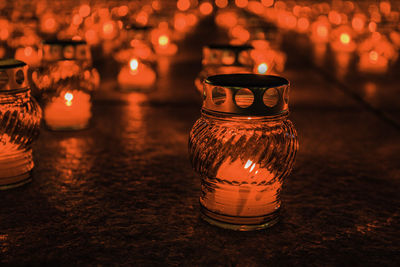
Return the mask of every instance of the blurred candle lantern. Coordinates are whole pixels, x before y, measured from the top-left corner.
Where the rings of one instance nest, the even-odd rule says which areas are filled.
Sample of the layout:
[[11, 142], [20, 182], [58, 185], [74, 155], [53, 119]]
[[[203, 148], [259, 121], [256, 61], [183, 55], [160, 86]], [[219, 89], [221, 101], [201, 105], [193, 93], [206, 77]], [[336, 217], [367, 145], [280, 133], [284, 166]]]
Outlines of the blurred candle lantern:
[[136, 58], [132, 58], [127, 65], [123, 66], [120, 72], [119, 72], [117, 80], [118, 80], [119, 89], [122, 91], [148, 91], [153, 89], [156, 79], [156, 74], [154, 70], [148, 65], [142, 62]]
[[89, 121], [91, 117], [91, 106], [90, 95], [81, 91], [74, 90], [70, 91], [67, 89], [61, 91], [60, 95], [53, 98], [44, 109], [44, 119], [47, 125], [50, 129], [57, 130], [70, 130], [81, 129], [86, 128]]
[[44, 121], [47, 127], [52, 130], [77, 130], [87, 128], [91, 115], [91, 92], [97, 88], [98, 82], [95, 69], [91, 67], [91, 60], [89, 47], [84, 41], [64, 40], [51, 40], [43, 42], [43, 59], [40, 67], [34, 70], [32, 75], [32, 79], [37, 88], [37, 96], [43, 107]]
[[118, 89], [122, 91], [146, 91], [154, 89], [154, 85], [157, 77], [156, 70], [157, 65], [156, 56], [150, 41], [150, 33], [151, 27], [145, 26], [130, 25], [125, 29], [126, 36], [126, 40], [124, 40], [120, 50], [115, 53], [115, 58], [120, 64], [122, 66], [117, 78], [118, 82]]
[[202, 70], [198, 75], [195, 80], [195, 85], [198, 91], [201, 93], [203, 92], [203, 81], [209, 76], [220, 74], [243, 73], [252, 73], [254, 70], [254, 62], [251, 56], [251, 52], [253, 51], [253, 47], [249, 45], [209, 45], [204, 47], [203, 47]]
[[200, 174], [202, 189], [200, 200], [202, 217], [210, 223], [225, 228], [243, 231], [255, 230], [269, 227], [277, 223], [280, 206], [280, 195], [282, 183], [292, 168], [298, 145], [296, 132], [291, 122], [287, 119], [288, 113], [288, 96], [289, 84], [286, 79], [276, 76], [249, 74], [228, 74], [212, 76], [207, 78], [204, 85], [204, 97], [201, 117], [192, 128], [189, 139], [189, 150], [191, 162], [194, 170]]
[[389, 65], [394, 63], [398, 57], [398, 53], [396, 48], [394, 44], [387, 39], [387, 37], [377, 32], [374, 32], [359, 45], [358, 50], [359, 57], [358, 68], [359, 72], [370, 73], [374, 73], [381, 74], [387, 72]]
[[342, 76], [347, 73], [348, 66], [350, 61], [357, 46], [353, 38], [354, 36], [354, 32], [350, 26], [343, 25], [332, 31], [332, 36], [331, 47], [335, 53], [335, 59], [337, 67], [337, 75]]
[[254, 72], [258, 74], [269, 74], [277, 72], [283, 72], [285, 67], [286, 60], [286, 56], [284, 52], [272, 48], [269, 42], [265, 40], [255, 40], [251, 42], [251, 43], [254, 48], [251, 52], [251, 56], [254, 62], [255, 69]]
[[36, 101], [31, 97], [27, 74], [28, 66], [23, 62], [12, 59], [0, 60], [0, 189], [6, 189], [16, 187], [31, 181], [30, 172], [34, 165], [32, 154], [32, 144], [39, 132], [41, 113], [40, 108]]
[[314, 59], [317, 65], [321, 65], [323, 64], [327, 48], [327, 44], [329, 41], [330, 32], [331, 28], [328, 18], [325, 16], [319, 16], [317, 20], [311, 24], [311, 35], [310, 37], [313, 43], [313, 49]]
[[155, 52], [160, 55], [164, 55], [168, 56], [176, 54], [178, 49], [177, 45], [171, 42], [170, 36], [171, 36], [170, 30], [167, 28], [157, 28], [152, 31], [151, 36], [151, 41], [153, 45]]

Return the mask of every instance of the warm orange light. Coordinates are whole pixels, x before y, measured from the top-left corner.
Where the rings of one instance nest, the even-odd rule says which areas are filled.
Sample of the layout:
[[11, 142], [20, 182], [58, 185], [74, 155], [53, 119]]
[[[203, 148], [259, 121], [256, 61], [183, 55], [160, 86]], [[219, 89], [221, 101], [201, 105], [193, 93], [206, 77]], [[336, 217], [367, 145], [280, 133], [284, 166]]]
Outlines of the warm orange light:
[[142, 25], [146, 25], [148, 22], [148, 14], [146, 12], [142, 11], [141, 13], [140, 11], [136, 18], [136, 22]]
[[169, 37], [165, 35], [161, 35], [158, 40], [158, 42], [160, 46], [164, 46], [168, 45], [169, 41]]
[[374, 22], [370, 22], [368, 26], [369, 31], [371, 32], [375, 32], [377, 29], [377, 24]]
[[250, 38], [250, 33], [244, 27], [240, 25], [237, 25], [233, 27], [231, 31], [232, 36], [236, 38], [243, 43], [247, 42]]
[[351, 38], [349, 34], [345, 33], [342, 33], [340, 36], [340, 42], [344, 44], [349, 44], [351, 42]]
[[185, 15], [179, 14], [178, 13], [175, 17], [174, 24], [175, 29], [179, 31], [184, 31], [187, 25], [186, 19]]
[[104, 35], [109, 36], [107, 35], [112, 35], [114, 31], [114, 26], [112, 22], [107, 22], [103, 24], [103, 31]]
[[297, 20], [296, 17], [290, 14], [289, 13], [286, 17], [285, 21], [286, 25], [289, 29], [291, 29], [295, 28], [297, 24]]
[[247, 7], [248, 3], [248, 0], [235, 0], [235, 5], [240, 8], [244, 8]]
[[151, 3], [153, 4], [151, 5], [153, 9], [157, 11], [161, 9], [161, 5], [160, 1], [156, 0], [155, 0]]
[[118, 9], [118, 11], [117, 11], [119, 16], [122, 17], [126, 16], [127, 15], [129, 10], [128, 7], [129, 6], [124, 5], [122, 7], [121, 5]]
[[24, 53], [26, 56], [30, 56], [32, 54], [33, 50], [33, 48], [29, 46], [24, 49]]
[[79, 14], [75, 14], [72, 19], [72, 23], [77, 26], [81, 24], [83, 20], [82, 18]]
[[317, 32], [318, 36], [323, 37], [321, 38], [326, 38], [328, 35], [328, 31], [327, 27], [323, 25], [319, 25], [317, 28]]
[[381, 12], [386, 15], [390, 14], [391, 10], [391, 3], [387, 1], [381, 1], [379, 7]]
[[177, 8], [181, 11], [185, 11], [189, 9], [190, 7], [190, 1], [188, 0], [178, 0], [177, 3]]
[[207, 2], [203, 2], [199, 7], [199, 12], [200, 10], [201, 14], [206, 15], [210, 15], [212, 13], [213, 9], [213, 7], [211, 3]]
[[66, 104], [67, 106], [71, 106], [72, 105], [73, 95], [72, 93], [67, 92], [66, 94], [65, 92], [64, 99], [66, 100]]
[[86, 17], [90, 15], [91, 9], [89, 5], [85, 4], [83, 6], [82, 4], [80, 8], [79, 9], [79, 15], [82, 17]]
[[0, 39], [2, 40], [6, 40], [9, 36], [9, 30], [7, 29], [9, 26], [9, 25], [8, 21], [4, 19], [0, 19]]
[[353, 29], [357, 31], [361, 31], [363, 30], [365, 25], [364, 20], [360, 17], [354, 17], [352, 20], [352, 25]]
[[6, 40], [8, 38], [9, 34], [9, 33], [8, 29], [0, 29], [0, 39], [2, 40]]
[[270, 7], [274, 4], [274, 0], [261, 0], [261, 3], [266, 7]]
[[131, 71], [137, 71], [139, 64], [138, 60], [136, 59], [131, 59], [129, 63], [129, 64]]
[[370, 61], [374, 63], [378, 61], [379, 56], [377, 52], [375, 51], [371, 51], [369, 54]]
[[303, 32], [307, 31], [310, 25], [309, 20], [307, 18], [301, 17], [303, 18], [299, 18], [297, 22], [297, 26], [300, 31]]
[[86, 41], [90, 44], [92, 44], [96, 43], [97, 39], [97, 36], [95, 31], [91, 29], [90, 29], [86, 31], [85, 36]]
[[228, 6], [228, 0], [215, 0], [215, 5], [219, 8], [224, 8]]
[[342, 18], [340, 14], [336, 11], [330, 11], [328, 15], [328, 18], [330, 22], [337, 25], [341, 24], [342, 20]]
[[257, 72], [260, 74], [266, 74], [266, 73], [268, 70], [268, 65], [266, 63], [263, 63], [259, 64], [257, 68]]
[[50, 17], [46, 19], [44, 23], [44, 27], [46, 31], [50, 31], [54, 30], [56, 26], [56, 22], [54, 18], [52, 17]]

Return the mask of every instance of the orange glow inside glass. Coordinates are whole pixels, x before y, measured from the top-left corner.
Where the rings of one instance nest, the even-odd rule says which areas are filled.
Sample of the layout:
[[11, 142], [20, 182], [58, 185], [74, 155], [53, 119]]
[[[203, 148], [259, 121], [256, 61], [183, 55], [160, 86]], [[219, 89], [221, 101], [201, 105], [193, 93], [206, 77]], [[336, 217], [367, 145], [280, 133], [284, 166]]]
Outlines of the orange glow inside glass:
[[379, 56], [377, 52], [375, 51], [371, 51], [369, 54], [369, 58], [372, 63], [376, 63], [378, 60]]
[[137, 59], [135, 58], [133, 59], [131, 59], [129, 63], [130, 69], [133, 73], [134, 72], [138, 70], [139, 63]]
[[73, 95], [72, 93], [68, 92], [66, 94], [65, 92], [64, 99], [66, 100], [66, 104], [67, 106], [71, 106], [72, 105]]
[[200, 13], [204, 15], [210, 15], [212, 13], [213, 9], [213, 7], [211, 3], [207, 2], [204, 2], [200, 4], [199, 9]]
[[349, 44], [351, 42], [351, 38], [349, 34], [345, 33], [342, 33], [339, 38], [340, 38], [340, 42], [343, 44]]
[[169, 41], [169, 37], [166, 35], [161, 35], [158, 40], [159, 45], [164, 47], [168, 45]]
[[114, 31], [114, 26], [112, 22], [106, 22], [105, 24], [104, 22], [103, 29], [103, 33], [108, 36], [108, 35], [112, 35]]
[[267, 63], [263, 62], [264, 63], [260, 63], [257, 68], [257, 72], [260, 74], [266, 74], [267, 70], [268, 72], [268, 67]]

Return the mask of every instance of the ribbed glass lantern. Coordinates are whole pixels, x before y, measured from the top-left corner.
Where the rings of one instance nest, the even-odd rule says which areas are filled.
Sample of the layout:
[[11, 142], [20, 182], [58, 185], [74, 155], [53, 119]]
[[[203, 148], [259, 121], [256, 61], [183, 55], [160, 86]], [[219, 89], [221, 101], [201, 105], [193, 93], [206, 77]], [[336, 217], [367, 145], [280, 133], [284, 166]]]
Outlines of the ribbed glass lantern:
[[291, 171], [298, 148], [297, 133], [292, 123], [288, 118], [289, 112], [288, 108], [289, 82], [285, 79], [277, 76], [250, 74], [228, 74], [208, 77], [204, 83], [204, 97], [201, 118], [197, 120], [190, 133], [189, 142], [189, 149], [190, 157], [194, 170], [200, 174], [202, 190], [200, 200], [202, 217], [212, 224], [225, 228], [244, 231], [255, 230], [269, 227], [275, 224], [279, 218], [278, 214], [281, 205], [280, 196], [282, 184]]
[[41, 116], [41, 111], [39, 106], [35, 100], [31, 97], [31, 90], [28, 83], [27, 74], [28, 69], [27, 65], [23, 62], [12, 59], [0, 60], [0, 189], [8, 189], [22, 185], [30, 181], [31, 177], [30, 173], [34, 166], [32, 155], [32, 144], [38, 136]]

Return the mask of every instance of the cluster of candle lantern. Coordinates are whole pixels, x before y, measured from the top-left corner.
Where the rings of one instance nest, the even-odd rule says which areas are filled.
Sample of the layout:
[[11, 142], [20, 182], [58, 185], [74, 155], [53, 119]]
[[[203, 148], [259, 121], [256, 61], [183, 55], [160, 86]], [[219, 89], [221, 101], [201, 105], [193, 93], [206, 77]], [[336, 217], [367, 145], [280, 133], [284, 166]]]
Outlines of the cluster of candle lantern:
[[396, 1], [383, 0], [372, 3], [368, 1], [329, 1], [314, 3], [302, 3], [268, 0], [249, 2], [246, 9], [266, 21], [273, 23], [281, 29], [292, 31], [308, 35], [313, 45], [314, 57], [316, 65], [323, 65], [329, 47], [334, 53], [339, 72], [346, 73], [351, 59], [356, 57], [357, 63], [357, 70], [362, 73], [386, 74], [391, 66], [397, 62], [400, 45], [400, 7]]
[[[0, 123], [0, 184], [0, 188], [16, 187], [29, 181], [33, 166], [31, 145], [38, 133], [41, 116], [49, 130], [80, 130], [88, 127], [91, 119], [92, 95], [99, 87], [100, 77], [93, 65], [92, 52], [118, 63], [120, 67], [116, 79], [118, 90], [124, 92], [138, 91], [147, 92], [154, 90], [158, 77], [157, 65], [160, 59], [178, 53], [178, 43], [196, 24], [200, 18], [215, 12], [215, 23], [228, 33], [229, 39], [224, 45], [209, 44], [203, 48], [203, 68], [195, 81], [196, 88], [203, 94], [202, 116], [195, 124], [190, 134], [189, 151], [193, 167], [202, 176], [202, 195], [200, 199], [203, 218], [214, 225], [237, 230], [254, 230], [268, 227], [276, 223], [280, 206], [280, 192], [283, 179], [290, 173], [298, 146], [296, 131], [288, 118], [289, 81], [270, 74], [281, 74], [285, 71], [286, 55], [280, 50], [282, 30], [296, 31], [307, 35], [312, 42], [316, 64], [322, 64], [328, 47], [335, 53], [337, 65], [347, 69], [351, 56], [358, 55], [358, 71], [372, 73], [385, 73], [396, 62], [400, 45], [399, 21], [400, 13], [387, 1], [365, 7], [350, 1], [334, 1], [330, 4], [320, 3], [305, 6], [291, 2], [268, 0], [253, 1], [241, 0], [194, 1], [190, 0], [166, 1], [149, 0], [143, 1], [112, 1], [106, 6], [100, 3], [95, 5], [83, 4], [76, 6], [63, 2], [50, 5], [50, 1], [18, 1], [8, 2], [0, 8], [9, 11], [8, 16], [0, 17], [0, 58], [12, 57], [16, 59], [0, 61]], [[30, 93], [36, 97], [42, 108], [42, 112]], [[26, 63], [31, 67], [29, 75]], [[17, 124], [20, 132], [14, 130]], [[24, 133], [24, 138], [16, 135]]]

